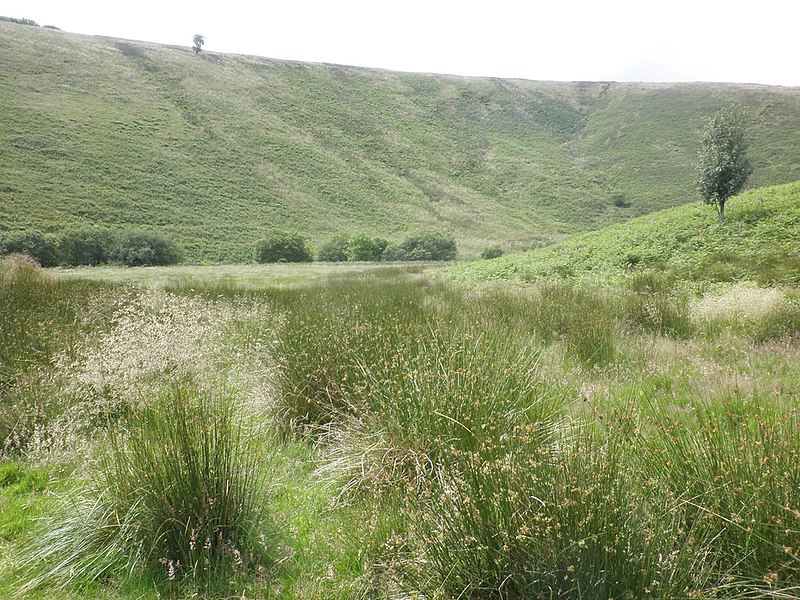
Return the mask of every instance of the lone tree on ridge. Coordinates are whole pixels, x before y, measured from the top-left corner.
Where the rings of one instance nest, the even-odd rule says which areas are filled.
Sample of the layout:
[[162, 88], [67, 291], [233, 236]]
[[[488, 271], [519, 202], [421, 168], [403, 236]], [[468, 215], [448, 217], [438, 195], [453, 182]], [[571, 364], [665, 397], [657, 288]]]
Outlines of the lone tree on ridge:
[[195, 53], [195, 54], [199, 54], [205, 42], [204, 36], [201, 34], [195, 34], [193, 38], [193, 45], [192, 47]]
[[702, 145], [695, 168], [697, 175], [696, 185], [705, 202], [715, 207], [718, 213], [720, 222], [724, 221], [724, 211], [726, 200], [741, 190], [752, 171], [752, 167], [747, 155], [747, 147], [741, 113], [729, 108], [721, 110], [707, 121], [703, 134]]

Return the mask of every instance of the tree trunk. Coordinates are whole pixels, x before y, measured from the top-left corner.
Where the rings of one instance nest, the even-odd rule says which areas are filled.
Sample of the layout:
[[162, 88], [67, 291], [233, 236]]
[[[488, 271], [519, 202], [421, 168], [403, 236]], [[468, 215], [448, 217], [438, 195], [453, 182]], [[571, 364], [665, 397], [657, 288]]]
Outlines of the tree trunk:
[[724, 222], [724, 216], [725, 200], [720, 200], [718, 203], [718, 211], [719, 219], [720, 223]]

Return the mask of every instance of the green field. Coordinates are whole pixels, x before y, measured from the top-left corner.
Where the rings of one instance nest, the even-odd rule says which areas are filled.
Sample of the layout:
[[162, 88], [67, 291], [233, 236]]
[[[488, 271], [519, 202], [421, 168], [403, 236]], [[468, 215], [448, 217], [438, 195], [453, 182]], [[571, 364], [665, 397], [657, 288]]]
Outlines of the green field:
[[57, 233], [70, 226], [143, 227], [175, 239], [189, 263], [250, 261], [254, 243], [271, 227], [302, 232], [314, 247], [338, 233], [368, 233], [396, 241], [418, 228], [436, 228], [455, 234], [462, 256], [474, 257], [487, 245], [500, 244], [508, 251], [528, 249], [553, 240], [694, 200], [692, 167], [704, 121], [719, 108], [734, 103], [745, 109], [754, 167], [753, 186], [795, 181], [800, 170], [800, 91], [796, 88], [715, 84], [560, 83], [411, 74], [203, 52], [197, 56], [188, 48], [87, 36], [0, 22], [0, 149], [0, 230]]
[[[800, 297], [796, 286], [756, 284], [763, 274], [742, 270], [728, 281], [704, 279], [676, 270], [637, 268], [600, 281], [552, 274], [527, 285], [456, 283], [422, 266], [253, 266], [43, 270], [19, 257], [8, 257], [0, 268], [0, 595], [39, 598], [378, 598], [797, 598], [800, 584], [798, 478], [800, 373]], [[793, 265], [772, 265], [772, 281], [791, 280]], [[765, 199], [795, 190], [762, 190]], [[682, 248], [670, 258], [679, 263], [690, 255]]]

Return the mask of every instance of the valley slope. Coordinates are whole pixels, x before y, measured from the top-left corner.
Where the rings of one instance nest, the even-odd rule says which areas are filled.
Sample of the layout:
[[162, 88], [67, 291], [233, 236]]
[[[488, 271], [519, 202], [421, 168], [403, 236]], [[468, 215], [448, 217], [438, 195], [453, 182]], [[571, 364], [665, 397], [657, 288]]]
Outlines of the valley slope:
[[250, 259], [254, 242], [271, 226], [303, 232], [316, 245], [338, 232], [364, 232], [393, 239], [425, 226], [454, 233], [464, 256], [476, 255], [486, 245], [501, 244], [508, 250], [523, 249], [694, 200], [692, 165], [705, 119], [719, 108], [734, 103], [746, 109], [753, 167], [752, 186], [790, 182], [800, 175], [800, 89], [733, 84], [559, 83], [414, 74], [201, 52], [182, 47], [89, 36], [0, 22], [0, 231], [34, 230], [54, 233], [76, 225], [137, 226], [163, 232], [176, 239], [192, 262], [230, 262]]

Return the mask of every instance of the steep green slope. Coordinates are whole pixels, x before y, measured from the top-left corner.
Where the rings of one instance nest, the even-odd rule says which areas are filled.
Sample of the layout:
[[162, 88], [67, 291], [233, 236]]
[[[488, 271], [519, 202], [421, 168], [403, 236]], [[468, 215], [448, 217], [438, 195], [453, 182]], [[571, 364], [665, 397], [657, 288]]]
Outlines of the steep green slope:
[[249, 258], [254, 241], [269, 227], [293, 228], [319, 243], [337, 231], [367, 232], [394, 239], [423, 226], [453, 231], [466, 256], [493, 242], [516, 249], [618, 221], [691, 199], [691, 166], [703, 120], [720, 106], [734, 102], [750, 107], [756, 183], [779, 183], [794, 180], [800, 170], [800, 114], [800, 89], [710, 85], [568, 84], [408, 74], [208, 53], [195, 54], [188, 48], [84, 36], [0, 22], [0, 230], [31, 229], [56, 232], [71, 224], [136, 225], [163, 231], [178, 240], [188, 260], [231, 261]]
[[447, 272], [449, 277], [466, 281], [505, 280], [527, 282], [554, 274], [609, 279], [634, 269], [652, 267], [674, 270], [683, 276], [708, 280], [757, 280], [762, 283], [778, 282], [800, 284], [800, 181], [789, 184], [755, 189], [729, 199], [725, 222], [720, 224], [713, 209], [698, 202], [661, 211], [596, 231], [577, 235], [557, 244], [525, 253], [458, 265]]
[[630, 214], [642, 214], [682, 203], [696, 196], [693, 187], [693, 166], [699, 146], [700, 130], [703, 123], [723, 105], [734, 104], [745, 109], [748, 141], [755, 170], [749, 181], [751, 187], [791, 182], [800, 175], [797, 144], [800, 120], [800, 88], [688, 83], [684, 84], [634, 84], [610, 86], [603, 100], [603, 106], [594, 112], [575, 144], [575, 152], [584, 158], [587, 167], [599, 175], [621, 204], [630, 204]]

